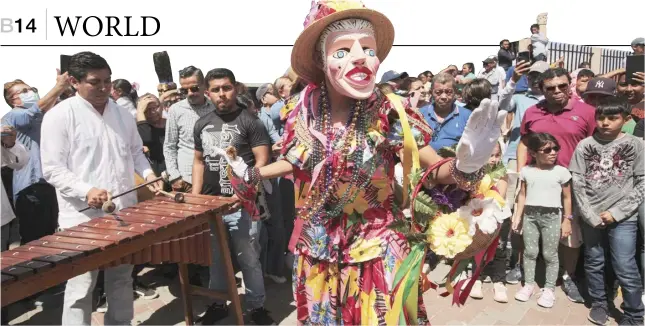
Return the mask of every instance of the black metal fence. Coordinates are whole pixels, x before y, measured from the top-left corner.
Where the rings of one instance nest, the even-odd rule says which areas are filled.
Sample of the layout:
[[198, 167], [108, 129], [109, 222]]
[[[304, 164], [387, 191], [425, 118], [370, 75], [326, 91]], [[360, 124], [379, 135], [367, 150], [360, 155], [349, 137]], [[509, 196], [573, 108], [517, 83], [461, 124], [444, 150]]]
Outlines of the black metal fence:
[[610, 72], [619, 68], [623, 67], [623, 61], [625, 60], [626, 56], [631, 55], [630, 51], [615, 50], [609, 49], [602, 49], [601, 56], [601, 62], [599, 72], [599, 74], [604, 74]]
[[571, 72], [577, 69], [580, 64], [584, 62], [591, 62], [593, 54], [592, 47], [587, 46], [564, 43], [551, 42], [547, 45], [548, 55], [548, 59], [550, 63], [556, 62], [560, 57], [564, 57], [564, 68]]

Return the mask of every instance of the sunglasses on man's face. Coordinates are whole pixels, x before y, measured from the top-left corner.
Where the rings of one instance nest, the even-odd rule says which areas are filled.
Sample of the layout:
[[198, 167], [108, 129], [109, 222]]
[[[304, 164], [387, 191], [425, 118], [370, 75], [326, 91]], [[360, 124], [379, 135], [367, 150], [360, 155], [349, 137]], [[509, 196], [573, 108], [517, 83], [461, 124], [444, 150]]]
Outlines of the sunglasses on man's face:
[[550, 92], [554, 92], [556, 88], [556, 87], [561, 91], [563, 92], [566, 91], [569, 86], [569, 84], [563, 83], [564, 84], [559, 84], [555, 86], [547, 86], [545, 87], [546, 91]]
[[553, 151], [557, 153], [558, 151], [559, 153], [560, 148], [559, 146], [555, 146], [553, 147], [548, 147], [540, 150], [540, 152], [544, 153], [545, 154], [549, 154]]
[[200, 89], [198, 85], [196, 85], [189, 88], [183, 88], [183, 87], [179, 89], [179, 93], [183, 95], [187, 95], [189, 90], [190, 90], [191, 93], [195, 93], [199, 91], [199, 89]]

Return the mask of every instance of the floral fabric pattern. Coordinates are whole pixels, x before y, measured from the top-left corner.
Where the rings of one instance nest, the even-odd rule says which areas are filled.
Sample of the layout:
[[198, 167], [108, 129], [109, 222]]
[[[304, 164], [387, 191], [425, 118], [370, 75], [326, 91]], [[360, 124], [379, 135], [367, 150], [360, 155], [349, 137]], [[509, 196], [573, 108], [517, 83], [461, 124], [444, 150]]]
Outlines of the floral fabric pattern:
[[[366, 102], [362, 114], [366, 115], [368, 122], [362, 159], [347, 159], [347, 170], [333, 183], [330, 197], [325, 203], [324, 213], [314, 218], [300, 220], [302, 226], [297, 238], [295, 253], [297, 257], [293, 271], [294, 298], [297, 304], [298, 320], [304, 324], [342, 325], [347, 324], [399, 324], [404, 306], [393, 301], [395, 278], [402, 264], [410, 252], [410, 248], [404, 235], [388, 227], [392, 222], [405, 218], [394, 202], [394, 177], [395, 155], [402, 147], [401, 127], [395, 112], [382, 94], [376, 91]], [[316, 182], [317, 175], [311, 161], [315, 138], [312, 133], [319, 95], [317, 86], [309, 85], [297, 96], [289, 101], [288, 119], [285, 126], [283, 158], [294, 166], [294, 183], [296, 198], [296, 208], [305, 213], [310, 208], [306, 206], [312, 183]], [[419, 147], [426, 145], [430, 138], [429, 133], [413, 128], [413, 133]], [[427, 323], [422, 297], [420, 296], [416, 319], [406, 323]], [[359, 169], [358, 180], [368, 180], [367, 186], [358, 189], [350, 183], [354, 169]], [[409, 120], [417, 124], [426, 122], [415, 111], [407, 110]], [[335, 128], [332, 141], [344, 134], [343, 128]], [[351, 143], [347, 157], [357, 150], [359, 144]], [[337, 148], [331, 159], [336, 163], [340, 154]], [[348, 193], [355, 194], [345, 204], [343, 200]]]

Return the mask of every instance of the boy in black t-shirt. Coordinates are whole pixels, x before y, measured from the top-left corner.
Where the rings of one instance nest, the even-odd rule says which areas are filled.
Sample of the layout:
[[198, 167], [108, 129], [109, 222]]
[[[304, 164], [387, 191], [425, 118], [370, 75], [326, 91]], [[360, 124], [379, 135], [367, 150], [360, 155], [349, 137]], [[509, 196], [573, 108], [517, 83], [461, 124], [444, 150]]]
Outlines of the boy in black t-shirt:
[[[207, 73], [205, 80], [207, 87], [206, 95], [210, 97], [216, 109], [200, 118], [196, 123], [194, 128], [195, 156], [193, 166], [193, 193], [233, 197], [234, 192], [226, 171], [228, 165], [227, 160], [216, 153], [215, 148], [225, 149], [229, 146], [234, 146], [247, 165], [260, 167], [270, 163], [270, 139], [261, 121], [237, 103], [236, 79], [229, 69], [213, 69]], [[250, 316], [254, 323], [261, 325], [274, 324], [264, 307], [265, 293], [264, 282], [260, 260], [259, 229], [261, 223], [252, 220], [248, 213], [244, 209], [222, 217], [227, 226], [233, 248], [233, 252], [242, 270], [246, 289], [245, 302]], [[209, 289], [225, 292], [227, 288], [224, 266], [221, 259], [217, 241], [212, 237], [211, 247], [212, 257]], [[228, 312], [225, 301], [216, 301], [201, 318], [201, 324], [212, 324], [228, 316]], [[213, 224], [210, 229], [215, 232]]]

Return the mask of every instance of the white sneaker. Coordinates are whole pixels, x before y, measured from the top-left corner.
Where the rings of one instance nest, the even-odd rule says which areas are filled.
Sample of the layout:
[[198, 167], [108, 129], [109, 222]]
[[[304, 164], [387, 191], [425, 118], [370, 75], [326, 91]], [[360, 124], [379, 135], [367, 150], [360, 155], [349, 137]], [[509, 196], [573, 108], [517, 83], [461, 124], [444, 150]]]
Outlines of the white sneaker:
[[474, 283], [474, 284], [469, 295], [470, 295], [471, 298], [477, 299], [481, 299], [485, 296], [483, 296], [482, 287], [482, 281], [478, 280]]
[[504, 283], [500, 282], [496, 283], [494, 283], [494, 300], [501, 303], [508, 303], [507, 290], [505, 286]]
[[276, 283], [281, 284], [282, 284], [286, 282], [286, 278], [282, 276], [278, 276], [269, 274], [265, 275], [268, 277]]

